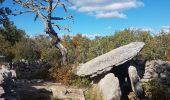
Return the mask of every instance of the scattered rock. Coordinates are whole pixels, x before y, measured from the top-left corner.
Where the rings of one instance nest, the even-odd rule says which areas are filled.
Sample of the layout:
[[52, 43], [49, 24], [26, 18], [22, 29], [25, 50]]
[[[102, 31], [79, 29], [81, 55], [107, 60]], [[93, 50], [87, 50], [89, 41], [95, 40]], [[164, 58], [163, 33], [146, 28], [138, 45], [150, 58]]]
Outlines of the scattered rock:
[[2, 64], [0, 71], [0, 98], [3, 100], [3, 99], [8, 100], [18, 100], [18, 96], [16, 91], [15, 88], [15, 84], [11, 70], [9, 70], [7, 66], [3, 65]]
[[139, 53], [142, 48], [143, 48], [145, 44], [142, 42], [133, 42], [129, 44], [115, 49], [107, 53], [95, 58], [80, 66], [79, 67], [79, 68], [76, 74], [79, 76], [89, 76], [93, 77], [98, 75], [101, 74], [105, 73], [109, 71], [114, 67], [122, 64], [130, 60]]

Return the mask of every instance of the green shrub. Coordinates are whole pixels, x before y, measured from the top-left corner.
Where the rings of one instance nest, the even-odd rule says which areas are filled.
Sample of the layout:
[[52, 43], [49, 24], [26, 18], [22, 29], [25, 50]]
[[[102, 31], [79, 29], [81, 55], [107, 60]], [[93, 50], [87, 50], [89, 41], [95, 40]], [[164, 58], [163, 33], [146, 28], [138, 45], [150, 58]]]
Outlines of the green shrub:
[[33, 60], [31, 61], [36, 60], [40, 58], [40, 52], [36, 46], [34, 42], [34, 41], [29, 38], [23, 38], [22, 40], [16, 43], [13, 47], [13, 52], [15, 56], [14, 61], [20, 60], [22, 59], [29, 60]]
[[150, 100], [168, 100], [167, 97], [166, 92], [167, 94], [167, 89], [165, 85], [161, 84], [159, 81], [159, 79], [154, 79], [144, 84], [143, 85], [145, 94], [145, 98], [146, 97]]
[[85, 96], [86, 100], [103, 100], [102, 94], [98, 87], [95, 85], [91, 86], [86, 92], [85, 90]]
[[72, 85], [74, 85], [74, 86], [82, 88], [82, 87], [86, 87], [90, 86], [90, 80], [87, 78], [82, 78], [77, 76], [76, 75], [72, 81]]

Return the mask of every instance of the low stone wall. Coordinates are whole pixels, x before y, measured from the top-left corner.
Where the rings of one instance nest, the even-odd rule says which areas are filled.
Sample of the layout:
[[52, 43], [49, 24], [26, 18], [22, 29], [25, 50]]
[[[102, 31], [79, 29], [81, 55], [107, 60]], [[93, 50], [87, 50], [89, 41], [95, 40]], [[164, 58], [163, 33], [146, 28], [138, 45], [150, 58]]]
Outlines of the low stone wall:
[[148, 98], [154, 98], [154, 97], [165, 100], [169, 100], [170, 98], [170, 61], [152, 60], [154, 61], [148, 61], [145, 66], [145, 72], [143, 78], [141, 79], [141, 83], [142, 82], [145, 89], [145, 92]]
[[23, 60], [15, 62], [14, 61], [12, 68], [13, 69], [15, 70], [17, 74], [17, 78], [22, 79], [43, 79], [48, 78], [49, 73], [49, 69], [51, 68], [49, 64], [47, 62], [39, 60], [35, 61], [30, 61]]
[[141, 81], [144, 83], [145, 82], [147, 82], [151, 80], [157, 78], [155, 79], [160, 79], [160, 81], [164, 84], [170, 85], [170, 61], [152, 60], [154, 61], [148, 61], [145, 66], [145, 72], [143, 77]]

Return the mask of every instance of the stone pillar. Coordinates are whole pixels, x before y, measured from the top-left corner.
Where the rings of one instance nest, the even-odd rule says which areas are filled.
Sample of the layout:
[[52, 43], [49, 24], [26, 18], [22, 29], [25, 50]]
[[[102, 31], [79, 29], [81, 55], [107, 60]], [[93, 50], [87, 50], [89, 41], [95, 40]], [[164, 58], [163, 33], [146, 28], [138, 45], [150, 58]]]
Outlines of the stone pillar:
[[121, 90], [119, 85], [119, 81], [117, 77], [114, 77], [116, 76], [112, 73], [109, 73], [105, 75], [104, 78], [101, 79], [98, 84], [99, 88], [100, 89], [103, 96], [103, 99], [106, 100], [120, 100], [121, 96]]
[[131, 66], [128, 68], [128, 72], [131, 84], [132, 90], [137, 96], [142, 96], [143, 94], [143, 90], [142, 85], [140, 81], [140, 76], [139, 78], [136, 68], [137, 67]]

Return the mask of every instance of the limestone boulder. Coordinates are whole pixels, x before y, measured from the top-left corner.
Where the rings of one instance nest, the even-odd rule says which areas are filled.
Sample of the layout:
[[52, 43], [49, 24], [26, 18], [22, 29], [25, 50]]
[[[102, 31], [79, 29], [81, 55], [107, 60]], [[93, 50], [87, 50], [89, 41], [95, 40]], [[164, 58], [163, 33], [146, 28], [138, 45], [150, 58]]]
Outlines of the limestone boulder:
[[133, 42], [127, 45], [122, 46], [118, 48], [114, 49], [111, 51], [107, 53], [95, 58], [91, 60], [86, 63], [79, 66], [78, 67], [76, 74], [79, 76], [83, 76], [81, 77], [88, 76], [93, 77], [98, 75], [101, 74], [105, 73], [111, 70], [113, 67], [118, 66], [130, 60], [138, 54], [143, 47], [144, 47], [145, 43], [141, 42]]
[[112, 73], [108, 73], [108, 74], [104, 76], [105, 77], [101, 79], [98, 84], [99, 89], [100, 89], [103, 96], [103, 99], [106, 100], [120, 100], [121, 96], [121, 90], [119, 85], [119, 81], [117, 77], [114, 77], [116, 76]]
[[131, 84], [132, 90], [132, 91], [138, 95], [136, 96], [142, 96], [143, 95], [143, 91], [142, 84], [141, 84], [139, 75], [138, 75], [136, 67], [132, 66], [131, 65], [128, 69], [128, 72]]

